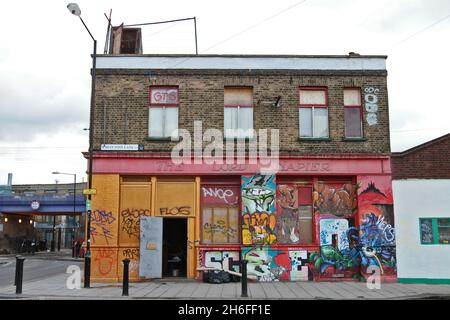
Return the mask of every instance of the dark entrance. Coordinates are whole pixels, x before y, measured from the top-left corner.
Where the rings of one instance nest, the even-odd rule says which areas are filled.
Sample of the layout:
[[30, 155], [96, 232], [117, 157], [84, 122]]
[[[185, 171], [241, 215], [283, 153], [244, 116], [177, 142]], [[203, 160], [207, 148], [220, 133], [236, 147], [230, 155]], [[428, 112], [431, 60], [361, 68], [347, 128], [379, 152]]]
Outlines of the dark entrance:
[[187, 277], [187, 219], [177, 218], [164, 218], [163, 223], [163, 277]]

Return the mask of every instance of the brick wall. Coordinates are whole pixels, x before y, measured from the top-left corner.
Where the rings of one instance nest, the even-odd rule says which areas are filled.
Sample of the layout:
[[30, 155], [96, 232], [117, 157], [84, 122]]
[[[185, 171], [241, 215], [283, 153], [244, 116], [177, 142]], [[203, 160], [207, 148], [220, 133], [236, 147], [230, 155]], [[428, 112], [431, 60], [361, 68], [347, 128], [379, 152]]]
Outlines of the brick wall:
[[[101, 143], [113, 143], [143, 144], [146, 151], [169, 152], [176, 143], [147, 141], [148, 131], [148, 99], [149, 85], [170, 85], [179, 86], [180, 105], [179, 112], [179, 128], [189, 129], [192, 135], [194, 119], [203, 121], [203, 129], [212, 128], [223, 130], [223, 100], [225, 86], [253, 86], [254, 108], [254, 129], [273, 128], [280, 129], [280, 151], [319, 154], [328, 153], [389, 154], [390, 150], [386, 71], [334, 72], [319, 71], [315, 72], [271, 71], [246, 71], [219, 70], [215, 71], [151, 70], [118, 70], [98, 70], [97, 74], [94, 143], [94, 150], [99, 150]], [[329, 125], [331, 141], [299, 141], [298, 97], [300, 86], [324, 86], [328, 88], [329, 104]], [[367, 85], [381, 89], [378, 95], [378, 124], [370, 127], [365, 120], [365, 110], [363, 123], [364, 141], [344, 141], [344, 122], [343, 91], [344, 87], [361, 87], [362, 91]], [[282, 95], [282, 107], [278, 108], [258, 103], [258, 101]]]
[[421, 179], [450, 179], [450, 134], [446, 135], [406, 151], [398, 153], [393, 153], [391, 158], [392, 176], [393, 179], [410, 179], [414, 178]]

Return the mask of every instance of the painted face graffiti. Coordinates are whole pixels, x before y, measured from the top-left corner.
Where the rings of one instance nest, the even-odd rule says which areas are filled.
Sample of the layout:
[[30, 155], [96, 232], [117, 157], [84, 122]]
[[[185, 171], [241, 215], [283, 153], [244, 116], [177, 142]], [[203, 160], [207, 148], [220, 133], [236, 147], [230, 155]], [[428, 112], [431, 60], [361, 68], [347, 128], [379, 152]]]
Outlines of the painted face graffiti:
[[357, 207], [356, 186], [350, 183], [348, 183], [341, 185], [329, 185], [319, 181], [315, 186], [313, 194], [313, 203], [316, 212], [322, 214], [332, 214], [338, 216], [348, 216], [354, 214]]

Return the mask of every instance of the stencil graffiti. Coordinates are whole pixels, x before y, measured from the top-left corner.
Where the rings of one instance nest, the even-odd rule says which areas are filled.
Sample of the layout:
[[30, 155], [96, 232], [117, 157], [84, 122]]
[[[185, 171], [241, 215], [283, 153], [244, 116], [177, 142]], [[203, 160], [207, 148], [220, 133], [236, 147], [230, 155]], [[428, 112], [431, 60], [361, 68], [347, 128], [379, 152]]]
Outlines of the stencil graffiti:
[[313, 203], [316, 213], [323, 214], [332, 214], [338, 216], [346, 216], [353, 215], [356, 211], [357, 207], [356, 186], [350, 183], [340, 184], [329, 184], [322, 182], [315, 183], [313, 194]]
[[129, 208], [121, 211], [121, 230], [127, 234], [130, 238], [133, 236], [139, 239], [140, 231], [140, 216], [150, 216], [150, 210], [146, 209], [139, 209]]
[[300, 237], [299, 217], [298, 202], [298, 191], [295, 186], [287, 185], [278, 185], [277, 189], [278, 191], [278, 214], [276, 218], [276, 225], [275, 230], [276, 238], [278, 243], [287, 243], [294, 244], [299, 243]]
[[91, 213], [91, 226], [90, 230], [91, 238], [93, 243], [100, 242], [100, 239], [104, 240], [106, 244], [109, 244], [109, 240], [115, 239], [112, 233], [112, 225], [116, 219], [113, 215], [111, 211], [108, 212], [104, 210], [96, 210]]
[[255, 248], [244, 248], [242, 252], [243, 256], [248, 262], [247, 270], [249, 275], [253, 275], [257, 277], [259, 281], [263, 282], [289, 280], [287, 281], [304, 281], [308, 280], [308, 265], [307, 252], [303, 250], [278, 250]]
[[276, 223], [275, 210], [275, 194], [276, 190], [275, 181], [275, 176], [271, 175], [257, 175], [253, 176], [242, 176], [242, 189], [241, 187], [243, 221], [242, 230], [244, 244], [272, 244], [276, 242], [276, 236], [274, 231]]

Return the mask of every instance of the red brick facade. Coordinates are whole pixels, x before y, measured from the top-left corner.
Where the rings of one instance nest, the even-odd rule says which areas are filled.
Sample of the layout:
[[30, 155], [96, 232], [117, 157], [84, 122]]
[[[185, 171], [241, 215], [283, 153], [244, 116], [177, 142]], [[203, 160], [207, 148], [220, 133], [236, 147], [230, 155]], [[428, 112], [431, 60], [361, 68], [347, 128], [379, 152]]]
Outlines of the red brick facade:
[[391, 161], [392, 173], [392, 179], [450, 179], [450, 134], [447, 134], [438, 138], [417, 146], [405, 151], [392, 153]]

